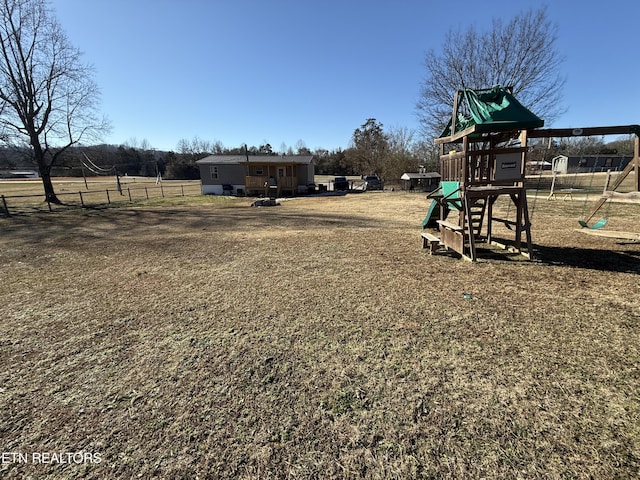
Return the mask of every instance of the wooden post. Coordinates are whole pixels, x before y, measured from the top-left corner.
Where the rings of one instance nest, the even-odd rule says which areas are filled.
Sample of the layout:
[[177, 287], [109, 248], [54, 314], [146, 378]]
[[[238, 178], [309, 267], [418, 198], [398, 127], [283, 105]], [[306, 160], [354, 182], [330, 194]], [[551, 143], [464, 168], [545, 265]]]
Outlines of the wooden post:
[[637, 134], [634, 139], [634, 157], [633, 162], [635, 163], [635, 167], [634, 171], [635, 175], [635, 191], [640, 191], [640, 138]]
[[[471, 210], [470, 203], [471, 205], [471, 200], [469, 197], [469, 191], [465, 191], [462, 197], [464, 203], [464, 207], [460, 214], [463, 215], [460, 225], [467, 228], [468, 232], [470, 255], [470, 261], [476, 261], [476, 256], [475, 233], [473, 230]], [[464, 251], [464, 244], [463, 249]]]
[[[526, 155], [527, 151], [525, 149], [521, 155], [521, 169], [520, 173], [521, 177], [521, 181], [520, 185], [524, 188], [525, 187], [526, 171]], [[521, 147], [527, 147], [528, 139], [527, 130], [522, 130], [519, 137]]]
[[85, 207], [83, 200], [83, 196], [81, 191], [77, 192], [79, 193], [81, 204], [82, 207]]
[[9, 210], [8, 207], [5, 196], [3, 195], [1, 196], [4, 208], [4, 209], [6, 216], [10, 216]]
[[146, 186], [143, 188], [145, 189], [146, 199], [149, 200], [148, 190]]
[[[469, 146], [468, 135], [463, 138], [463, 150], [462, 167], [461, 165], [462, 173], [462, 178], [458, 181], [460, 181], [460, 186], [462, 191], [466, 190], [466, 187], [469, 183], [470, 178], [469, 177], [470, 166], [469, 157]], [[460, 173], [457, 174], [460, 175]]]
[[523, 211], [525, 230], [527, 250], [527, 255], [529, 260], [534, 260], [533, 251], [531, 233], [531, 226], [526, 195], [526, 190], [523, 190], [523, 196], [524, 194], [523, 203]]
[[131, 192], [130, 191], [130, 187], [127, 187], [129, 201], [132, 202]]
[[492, 241], [492, 234], [493, 212], [493, 207], [495, 202], [498, 197], [497, 195], [492, 195], [487, 198], [487, 242], [490, 244]]
[[84, 181], [85, 185], [85, 187], [88, 191], [88, 186], [86, 176], [84, 164], [84, 163], [81, 159], [81, 167]]
[[546, 198], [549, 199], [554, 198], [555, 192], [554, 194], [555, 185], [557, 177], [558, 171], [556, 170], [554, 170], [552, 180], [550, 192], [549, 196]]
[[107, 189], [106, 191], [107, 201], [110, 206], [110, 201], [109, 190]]
[[603, 194], [604, 196], [607, 192], [608, 187], [609, 185], [611, 174], [611, 169], [608, 169], [607, 172], [603, 190]]
[[455, 95], [454, 98], [453, 110], [452, 115], [452, 119], [450, 135], [452, 138], [455, 132], [457, 115], [459, 96], [461, 92], [462, 91], [458, 90]]
[[521, 253], [522, 228], [523, 212], [523, 198], [525, 190], [524, 186], [523, 186], [520, 194], [511, 195], [511, 198], [515, 206], [516, 210], [516, 218], [515, 241], [515, 247], [518, 253]]

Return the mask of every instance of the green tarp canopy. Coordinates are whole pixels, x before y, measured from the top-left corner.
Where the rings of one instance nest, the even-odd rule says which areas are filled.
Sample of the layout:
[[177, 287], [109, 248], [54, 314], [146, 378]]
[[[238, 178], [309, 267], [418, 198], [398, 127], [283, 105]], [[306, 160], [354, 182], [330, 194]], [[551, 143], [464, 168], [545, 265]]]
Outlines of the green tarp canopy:
[[[475, 125], [474, 133], [489, 132], [496, 132], [508, 130], [522, 130], [542, 127], [545, 122], [525, 107], [511, 94], [504, 88], [498, 85], [486, 90], [480, 90], [464, 89], [460, 93], [455, 130], [456, 134]], [[451, 137], [451, 120], [440, 137]], [[459, 113], [464, 103], [466, 114]]]

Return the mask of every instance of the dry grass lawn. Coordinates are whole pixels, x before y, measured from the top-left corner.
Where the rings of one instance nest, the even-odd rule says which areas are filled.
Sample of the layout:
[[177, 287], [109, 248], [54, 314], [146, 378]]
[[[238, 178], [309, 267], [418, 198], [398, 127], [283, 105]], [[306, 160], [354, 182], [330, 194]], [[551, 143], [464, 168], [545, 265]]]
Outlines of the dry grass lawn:
[[[118, 208], [66, 211], [0, 218], [0, 433], [2, 478], [221, 478], [344, 478], [348, 479], [469, 478], [637, 478], [640, 470], [640, 244], [575, 233], [584, 202], [536, 200], [532, 219], [536, 261], [485, 251], [475, 265], [448, 255], [431, 256], [421, 249], [420, 224], [428, 206], [424, 195], [386, 192], [289, 200], [274, 208], [251, 208], [249, 199], [202, 197], [168, 199]], [[613, 204], [608, 210], [609, 228], [640, 233], [640, 205]], [[66, 453], [93, 454], [80, 463]]]

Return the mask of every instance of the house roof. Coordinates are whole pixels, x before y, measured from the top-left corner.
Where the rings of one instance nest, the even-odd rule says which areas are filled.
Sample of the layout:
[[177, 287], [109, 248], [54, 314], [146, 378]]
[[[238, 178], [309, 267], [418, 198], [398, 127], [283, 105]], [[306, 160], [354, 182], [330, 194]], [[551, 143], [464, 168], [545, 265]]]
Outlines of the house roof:
[[441, 176], [439, 173], [435, 172], [428, 172], [426, 173], [405, 173], [401, 176], [401, 180], [422, 179], [440, 178]]
[[285, 155], [281, 156], [269, 155], [210, 155], [195, 162], [200, 165], [205, 164], [245, 164], [249, 163], [254, 164], [313, 164], [313, 155]]

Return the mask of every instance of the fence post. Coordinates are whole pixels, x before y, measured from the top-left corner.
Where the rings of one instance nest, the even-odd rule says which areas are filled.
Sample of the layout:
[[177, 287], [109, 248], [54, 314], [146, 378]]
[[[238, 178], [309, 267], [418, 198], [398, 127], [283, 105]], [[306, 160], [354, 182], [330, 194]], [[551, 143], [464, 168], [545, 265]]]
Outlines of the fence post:
[[83, 196], [81, 191], [77, 192], [79, 193], [81, 204], [83, 208], [85, 207], [83, 199]]
[[182, 184], [181, 187], [182, 197], [183, 197], [185, 196], [184, 191], [184, 187]]
[[4, 209], [6, 216], [10, 216], [10, 215], [6, 200], [4, 195], [1, 195], [4, 208]]
[[143, 188], [145, 189], [146, 199], [149, 200], [148, 190], [146, 186]]
[[127, 188], [129, 201], [132, 202], [131, 194], [130, 189], [128, 186]]
[[160, 186], [162, 198], [164, 198], [164, 192], [162, 184], [160, 184]]
[[106, 191], [107, 201], [110, 206], [110, 201], [109, 190], [107, 189]]

